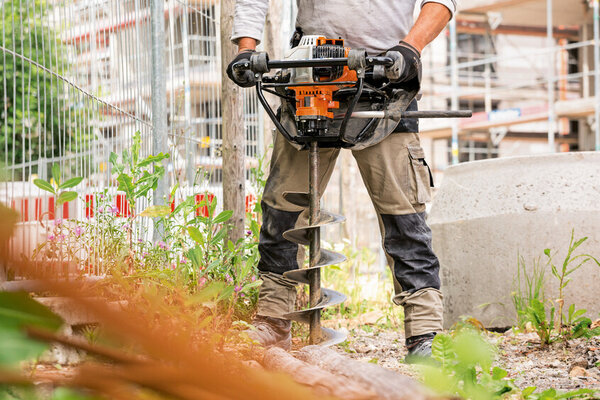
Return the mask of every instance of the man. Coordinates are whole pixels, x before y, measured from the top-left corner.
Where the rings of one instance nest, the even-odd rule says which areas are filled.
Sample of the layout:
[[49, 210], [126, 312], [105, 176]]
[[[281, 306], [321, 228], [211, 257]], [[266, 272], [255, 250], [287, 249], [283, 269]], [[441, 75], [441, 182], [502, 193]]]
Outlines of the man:
[[[406, 344], [408, 349], [407, 361], [430, 356], [433, 337], [442, 329], [442, 296], [440, 291], [439, 262], [431, 247], [431, 232], [425, 221], [425, 202], [430, 199], [430, 175], [419, 140], [417, 120], [402, 121], [392, 134], [378, 144], [353, 153], [362, 177], [378, 215], [384, 249], [394, 277], [395, 303], [404, 307]], [[330, 38], [343, 38], [347, 47], [366, 49], [371, 56], [395, 50], [405, 59], [404, 68], [394, 79], [399, 84], [420, 85], [421, 70], [420, 53], [444, 28], [456, 10], [455, 0], [422, 0], [420, 14], [413, 26], [412, 20], [416, 0], [298, 0], [297, 31], [307, 35], [320, 35]], [[290, 322], [281, 317], [295, 309], [296, 285], [282, 276], [285, 271], [299, 268], [302, 251], [297, 244], [285, 240], [281, 234], [295, 225], [305, 210], [285, 200], [281, 194], [285, 191], [308, 191], [308, 156], [306, 151], [298, 151], [281, 136], [276, 135], [270, 169], [262, 204], [263, 218], [259, 247], [261, 258], [258, 266], [263, 284], [260, 291], [257, 316], [254, 322], [256, 329], [250, 335], [266, 346], [279, 346], [288, 350], [291, 344]], [[233, 76], [231, 65], [237, 61], [249, 58], [262, 37], [264, 22], [268, 7], [268, 0], [237, 0], [232, 41], [238, 45], [239, 52], [228, 68], [229, 77], [241, 86], [253, 86], [252, 76]], [[320, 149], [320, 162], [322, 172], [320, 194], [324, 191], [332, 172], [339, 149]], [[415, 101], [409, 109], [416, 109]]]

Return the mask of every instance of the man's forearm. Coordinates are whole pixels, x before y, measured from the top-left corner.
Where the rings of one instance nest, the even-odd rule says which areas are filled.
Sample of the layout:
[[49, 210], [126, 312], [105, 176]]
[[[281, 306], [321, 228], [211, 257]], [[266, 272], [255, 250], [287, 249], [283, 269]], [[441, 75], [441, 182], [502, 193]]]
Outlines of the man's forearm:
[[255, 51], [257, 45], [257, 41], [255, 39], [248, 37], [243, 37], [238, 39], [238, 52], [241, 52], [249, 50]]
[[411, 45], [421, 52], [425, 46], [435, 39], [448, 23], [451, 17], [451, 13], [445, 5], [431, 2], [424, 4], [416, 21], [408, 34], [403, 40]]

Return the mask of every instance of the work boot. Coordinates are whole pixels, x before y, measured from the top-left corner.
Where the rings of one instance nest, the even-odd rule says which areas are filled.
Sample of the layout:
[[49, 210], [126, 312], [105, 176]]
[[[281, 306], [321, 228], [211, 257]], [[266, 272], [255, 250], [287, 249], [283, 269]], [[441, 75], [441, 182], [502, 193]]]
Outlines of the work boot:
[[422, 335], [414, 336], [406, 339], [406, 346], [408, 350], [408, 354], [405, 358], [405, 363], [409, 364], [413, 364], [427, 362], [431, 360], [432, 354], [432, 342], [437, 333], [433, 332]]
[[291, 321], [283, 319], [263, 316], [257, 316], [252, 323], [255, 329], [250, 329], [245, 331], [250, 338], [258, 342], [263, 346], [268, 348], [274, 346], [279, 347], [287, 351], [291, 349]]

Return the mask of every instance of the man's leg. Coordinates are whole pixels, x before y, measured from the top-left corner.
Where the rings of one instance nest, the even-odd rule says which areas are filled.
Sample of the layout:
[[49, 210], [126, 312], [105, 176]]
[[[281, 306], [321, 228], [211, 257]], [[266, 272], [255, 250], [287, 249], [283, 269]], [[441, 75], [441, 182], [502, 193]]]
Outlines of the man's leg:
[[[283, 192], [308, 192], [309, 167], [307, 151], [298, 151], [285, 140], [281, 135], [277, 134], [275, 140], [269, 173], [261, 205], [263, 213], [263, 218], [259, 243], [260, 260], [258, 266], [260, 277], [263, 282], [259, 295], [257, 317], [254, 323], [258, 328], [256, 332], [250, 336], [266, 345], [278, 345], [283, 348], [288, 341], [290, 322], [281, 318], [285, 314], [295, 310], [296, 289], [295, 283], [283, 277], [284, 272], [300, 268], [304, 254], [302, 247], [283, 238], [282, 233], [306, 222], [306, 210], [285, 200], [283, 196]], [[339, 150], [335, 149], [321, 149], [320, 154], [320, 174], [319, 181], [320, 193], [323, 193], [332, 173]]]
[[430, 172], [424, 160], [424, 156], [417, 133], [393, 133], [379, 144], [363, 150], [353, 152], [363, 179], [377, 212], [385, 252], [394, 277], [395, 296], [392, 301], [404, 307], [405, 315], [405, 333], [409, 347], [423, 338], [431, 339], [436, 332], [442, 330], [442, 296], [440, 291], [439, 262], [431, 248], [431, 232], [425, 221], [425, 204], [430, 198]]

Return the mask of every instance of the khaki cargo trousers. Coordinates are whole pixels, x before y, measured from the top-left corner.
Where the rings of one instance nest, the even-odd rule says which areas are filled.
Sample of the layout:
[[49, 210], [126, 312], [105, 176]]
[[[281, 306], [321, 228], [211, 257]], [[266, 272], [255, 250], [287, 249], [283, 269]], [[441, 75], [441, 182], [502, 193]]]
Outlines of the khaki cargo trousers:
[[[430, 184], [431, 177], [417, 133], [393, 133], [377, 145], [361, 150], [352, 152], [378, 216], [384, 250], [394, 278], [394, 303], [404, 306], [405, 318], [405, 337], [409, 337], [442, 330], [442, 296], [440, 291], [439, 262], [431, 248], [431, 232], [425, 221], [425, 203], [430, 200], [431, 191]], [[283, 231], [306, 224], [308, 211], [287, 201], [281, 196], [285, 191], [299, 192], [308, 190], [308, 152], [297, 150], [278, 133], [275, 140], [268, 178], [262, 202], [263, 216], [259, 245], [261, 259], [258, 266], [263, 283], [259, 294], [258, 315], [282, 318], [284, 314], [295, 310], [296, 285], [282, 276], [285, 271], [296, 269], [303, 264], [304, 251], [301, 246], [283, 239]], [[320, 149], [320, 193], [324, 192], [334, 168], [340, 149]]]

